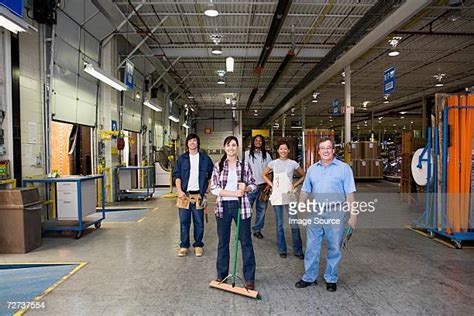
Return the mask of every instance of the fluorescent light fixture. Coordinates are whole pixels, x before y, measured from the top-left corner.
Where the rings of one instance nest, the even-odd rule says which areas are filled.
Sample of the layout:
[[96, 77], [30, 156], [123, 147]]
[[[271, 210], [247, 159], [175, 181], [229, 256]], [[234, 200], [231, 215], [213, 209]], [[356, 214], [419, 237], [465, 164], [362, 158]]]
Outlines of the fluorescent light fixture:
[[26, 29], [9, 19], [2, 15], [0, 15], [0, 27], [2, 27], [15, 34], [16, 34], [19, 32], [25, 32], [26, 30]]
[[382, 103], [387, 104], [390, 102], [387, 100], [386, 100]]
[[225, 103], [226, 105], [230, 105], [231, 104], [231, 100], [230, 97], [226, 97], [225, 99]]
[[173, 121], [177, 123], [179, 123], [179, 118], [174, 117], [176, 116], [171, 115], [170, 114], [168, 118]]
[[229, 57], [226, 58], [226, 71], [229, 72], [233, 72], [234, 70], [234, 58], [229, 56]]
[[404, 119], [406, 117], [402, 116], [401, 115], [400, 119]]
[[189, 94], [188, 99], [194, 99], [194, 96], [190, 95]]
[[217, 10], [212, 2], [212, 0], [206, 7], [204, 14], [209, 17], [217, 17], [219, 14], [218, 10]]
[[445, 85], [443, 83], [439, 82], [440, 83], [436, 83], [435, 86], [436, 87], [442, 87]]
[[341, 81], [341, 84], [344, 85], [345, 85], [345, 81]]
[[141, 97], [140, 93], [138, 92], [136, 92], [136, 96], [135, 94], [136, 99], [140, 99]]
[[225, 83], [225, 80], [222, 78], [220, 78], [217, 82], [217, 84], [222, 85], [226, 84]]
[[318, 100], [317, 99], [313, 99], [312, 102], [313, 103], [318, 103]]
[[182, 127], [186, 128], [187, 129], [191, 128], [190, 127], [185, 121], [182, 125]]
[[302, 129], [302, 126], [291, 126], [292, 129]]
[[400, 111], [402, 112], [398, 112], [403, 115], [407, 113], [406, 111]]
[[142, 103], [146, 106], [155, 111], [160, 112], [162, 111], [162, 108], [160, 106], [153, 102], [147, 99]]
[[222, 49], [219, 45], [215, 45], [212, 49], [211, 52], [212, 54], [217, 55], [221, 55], [222, 53]]
[[89, 63], [85, 63], [84, 70], [87, 73], [99, 80], [105, 83], [115, 89], [119, 91], [125, 91], [127, 90], [127, 86], [121, 82], [110, 75], [105, 73], [102, 69], [93, 65]]

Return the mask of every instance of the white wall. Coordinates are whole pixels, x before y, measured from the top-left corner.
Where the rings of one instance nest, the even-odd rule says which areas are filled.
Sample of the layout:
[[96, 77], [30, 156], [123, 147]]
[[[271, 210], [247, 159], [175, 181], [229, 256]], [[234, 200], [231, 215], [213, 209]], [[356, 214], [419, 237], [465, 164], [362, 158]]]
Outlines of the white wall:
[[42, 90], [42, 85], [40, 59], [40, 42], [39, 33], [31, 31], [19, 34], [20, 70], [20, 80], [21, 133], [22, 173], [23, 177], [30, 176], [41, 175], [45, 173], [45, 163], [43, 119]]

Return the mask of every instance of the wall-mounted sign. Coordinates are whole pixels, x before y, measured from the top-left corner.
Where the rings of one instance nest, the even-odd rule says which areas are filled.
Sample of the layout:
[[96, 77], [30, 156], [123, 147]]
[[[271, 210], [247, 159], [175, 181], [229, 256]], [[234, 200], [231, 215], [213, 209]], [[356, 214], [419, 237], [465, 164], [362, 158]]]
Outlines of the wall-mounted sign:
[[395, 67], [390, 67], [384, 71], [384, 95], [392, 94], [394, 92], [395, 88]]
[[8, 9], [12, 12], [21, 17], [23, 17], [23, 0], [0, 0], [0, 4]]
[[332, 103], [332, 114], [335, 115], [339, 113], [339, 101], [338, 99], [334, 99]]
[[126, 86], [130, 89], [133, 89], [134, 87], [134, 80], [133, 76], [134, 70], [134, 65], [131, 61], [127, 59], [125, 65], [124, 78], [124, 82]]
[[266, 129], [252, 129], [252, 137], [255, 137], [257, 135], [262, 135], [264, 137], [270, 137], [270, 130]]

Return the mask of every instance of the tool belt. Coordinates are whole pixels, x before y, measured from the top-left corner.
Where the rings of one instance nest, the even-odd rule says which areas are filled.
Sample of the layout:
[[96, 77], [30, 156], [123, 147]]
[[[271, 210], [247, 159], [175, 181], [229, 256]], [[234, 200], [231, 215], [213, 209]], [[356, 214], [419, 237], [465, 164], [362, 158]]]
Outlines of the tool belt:
[[271, 190], [269, 190], [266, 192], [263, 190], [266, 188], [267, 184], [266, 183], [258, 185], [259, 189], [260, 187], [260, 192], [258, 196], [258, 200], [261, 201], [268, 201], [271, 193]]
[[189, 209], [189, 207], [191, 203], [195, 204], [197, 210], [198, 209], [204, 209], [205, 207], [204, 199], [200, 194], [196, 194], [186, 193], [188, 194], [184, 197], [178, 197], [177, 199], [176, 206], [179, 208]]

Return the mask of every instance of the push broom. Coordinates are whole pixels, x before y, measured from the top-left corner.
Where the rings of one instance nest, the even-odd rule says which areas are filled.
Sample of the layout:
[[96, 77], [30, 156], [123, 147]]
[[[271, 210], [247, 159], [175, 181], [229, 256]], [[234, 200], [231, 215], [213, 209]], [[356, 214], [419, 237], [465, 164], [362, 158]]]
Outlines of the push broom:
[[[239, 204], [237, 214], [237, 222], [235, 232], [234, 252], [233, 261], [233, 272], [220, 282], [216, 280], [211, 281], [209, 286], [218, 289], [252, 298], [257, 299], [261, 298], [258, 291], [252, 290], [247, 288], [241, 278], [237, 276], [237, 268], [238, 246], [239, 233], [240, 227], [241, 217], [241, 213], [242, 197], [239, 197]], [[236, 281], [237, 277], [242, 283], [244, 287], [236, 287]], [[244, 168], [242, 163], [242, 169], [241, 176], [243, 181]], [[228, 284], [225, 282], [229, 279], [232, 279], [232, 284]]]

